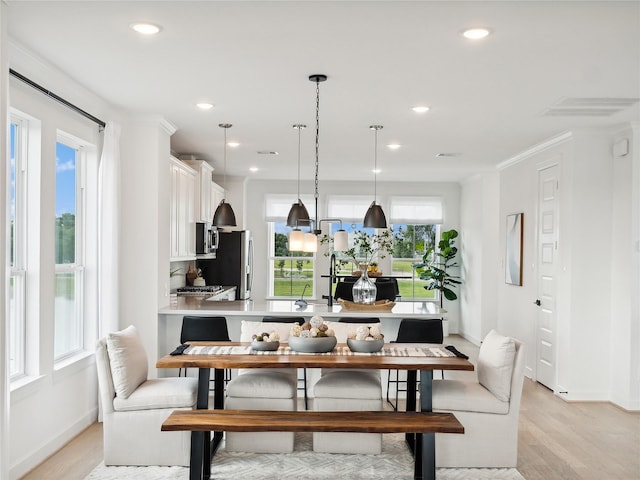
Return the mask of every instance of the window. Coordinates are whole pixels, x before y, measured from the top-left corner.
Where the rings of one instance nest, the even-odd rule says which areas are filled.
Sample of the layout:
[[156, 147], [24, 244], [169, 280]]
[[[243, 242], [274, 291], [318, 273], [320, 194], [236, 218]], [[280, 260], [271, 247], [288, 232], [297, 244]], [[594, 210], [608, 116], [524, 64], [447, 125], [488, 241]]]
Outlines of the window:
[[389, 215], [395, 236], [392, 260], [392, 274], [400, 276], [408, 276], [412, 278], [397, 279], [400, 293], [403, 299], [438, 299], [437, 290], [424, 290], [427, 281], [421, 280], [412, 265], [420, 262], [427, 248], [437, 245], [436, 241], [439, 234], [439, 226], [444, 220], [444, 205], [442, 198], [434, 196], [391, 196]]
[[56, 146], [56, 207], [55, 230], [55, 296], [54, 317], [55, 327], [54, 350], [54, 359], [59, 360], [80, 351], [83, 347], [83, 259], [83, 216], [84, 194], [83, 169], [84, 157], [81, 146], [73, 139], [60, 134]]
[[11, 381], [25, 375], [26, 351], [25, 332], [26, 328], [25, 313], [25, 255], [26, 251], [25, 240], [26, 174], [27, 143], [26, 138], [28, 129], [26, 125], [27, 121], [12, 115], [10, 125], [10, 160], [8, 176], [9, 210], [8, 228], [9, 240], [9, 270], [7, 303], [8, 307], [9, 342], [9, 373]]
[[402, 299], [436, 299], [436, 290], [425, 290], [426, 281], [421, 280], [412, 265], [421, 262], [426, 249], [436, 244], [437, 227], [433, 225], [394, 224], [393, 228], [395, 236], [392, 258], [392, 275], [411, 277], [409, 278], [398, 278], [398, 285]]
[[285, 221], [280, 222], [268, 222], [269, 236], [271, 241], [269, 270], [270, 274], [269, 285], [269, 295], [273, 297], [294, 298], [300, 298], [304, 291], [307, 296], [315, 295], [314, 284], [315, 254], [311, 253], [299, 252], [290, 252], [288, 248], [288, 234], [291, 228], [287, 226]]

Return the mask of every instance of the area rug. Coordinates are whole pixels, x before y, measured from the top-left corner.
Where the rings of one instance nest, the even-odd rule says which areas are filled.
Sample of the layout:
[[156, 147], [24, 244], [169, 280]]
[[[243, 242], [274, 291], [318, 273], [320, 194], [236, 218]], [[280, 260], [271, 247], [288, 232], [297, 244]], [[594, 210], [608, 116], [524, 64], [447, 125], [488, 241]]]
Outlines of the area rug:
[[[256, 454], [225, 451], [222, 444], [213, 461], [211, 471], [211, 479], [220, 480], [341, 480], [366, 480], [413, 479], [413, 459], [406, 446], [403, 434], [384, 434], [383, 451], [381, 455], [355, 455], [316, 453], [312, 451], [312, 434], [296, 434], [295, 451], [291, 454]], [[100, 463], [85, 480], [188, 480], [188, 468], [182, 467], [106, 467]], [[437, 480], [525, 480], [516, 469], [446, 469], [442, 468], [437, 470]]]

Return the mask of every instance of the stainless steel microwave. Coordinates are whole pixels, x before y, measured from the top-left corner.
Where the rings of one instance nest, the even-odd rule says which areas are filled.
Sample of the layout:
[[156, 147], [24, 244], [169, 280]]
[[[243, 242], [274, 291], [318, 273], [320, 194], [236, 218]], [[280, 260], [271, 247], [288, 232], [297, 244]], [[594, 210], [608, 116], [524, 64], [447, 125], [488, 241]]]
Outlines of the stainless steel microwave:
[[209, 223], [203, 222], [196, 222], [196, 255], [208, 255], [215, 254], [218, 247], [219, 239], [218, 229], [214, 227]]

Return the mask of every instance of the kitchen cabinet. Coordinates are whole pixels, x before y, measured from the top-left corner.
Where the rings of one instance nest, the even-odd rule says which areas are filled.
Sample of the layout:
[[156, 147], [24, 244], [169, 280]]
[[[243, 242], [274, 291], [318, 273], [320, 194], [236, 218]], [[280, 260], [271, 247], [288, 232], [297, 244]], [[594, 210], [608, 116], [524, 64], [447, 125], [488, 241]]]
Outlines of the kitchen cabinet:
[[174, 157], [170, 157], [171, 192], [170, 203], [170, 261], [195, 259], [195, 200], [194, 193], [196, 186], [197, 172], [184, 163]]
[[224, 198], [224, 191], [223, 187], [212, 181], [210, 186], [211, 190], [211, 220], [219, 204]]
[[195, 199], [195, 217], [197, 222], [207, 222], [211, 223], [217, 204], [212, 203], [212, 176], [214, 169], [210, 164], [203, 160], [197, 160], [190, 156], [190, 159], [180, 159], [197, 172], [196, 187], [194, 191]]

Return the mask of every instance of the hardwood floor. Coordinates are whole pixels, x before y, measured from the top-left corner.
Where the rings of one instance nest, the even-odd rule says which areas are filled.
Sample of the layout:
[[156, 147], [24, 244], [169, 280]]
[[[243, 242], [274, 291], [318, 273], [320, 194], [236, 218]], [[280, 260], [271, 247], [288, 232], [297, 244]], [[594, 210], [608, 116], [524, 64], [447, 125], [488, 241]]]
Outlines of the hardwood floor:
[[[525, 378], [520, 416], [519, 433], [518, 471], [528, 480], [640, 480], [640, 413], [627, 412], [608, 403], [593, 402], [587, 403], [568, 403], [557, 397], [550, 390], [537, 383]], [[25, 476], [21, 480], [83, 480], [102, 459], [102, 424], [93, 424], [62, 449]], [[458, 349], [470, 355], [472, 362], [477, 358], [477, 347], [457, 336], [449, 336], [444, 341], [455, 344]]]

